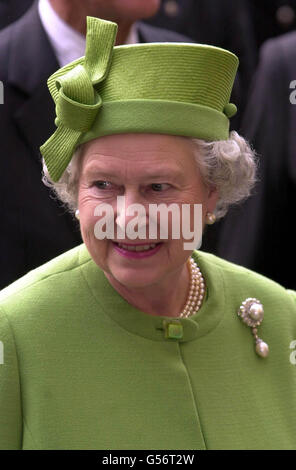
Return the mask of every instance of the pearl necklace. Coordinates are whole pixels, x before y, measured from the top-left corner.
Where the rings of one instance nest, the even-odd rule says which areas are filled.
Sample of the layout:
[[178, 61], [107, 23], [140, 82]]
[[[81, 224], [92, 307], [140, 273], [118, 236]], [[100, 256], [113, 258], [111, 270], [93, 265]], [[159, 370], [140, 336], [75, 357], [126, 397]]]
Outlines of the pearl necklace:
[[188, 264], [190, 272], [190, 286], [189, 293], [186, 304], [184, 308], [179, 317], [180, 318], [186, 318], [195, 313], [199, 310], [202, 303], [205, 291], [205, 285], [203, 277], [201, 273], [200, 269], [192, 258], [188, 259]]

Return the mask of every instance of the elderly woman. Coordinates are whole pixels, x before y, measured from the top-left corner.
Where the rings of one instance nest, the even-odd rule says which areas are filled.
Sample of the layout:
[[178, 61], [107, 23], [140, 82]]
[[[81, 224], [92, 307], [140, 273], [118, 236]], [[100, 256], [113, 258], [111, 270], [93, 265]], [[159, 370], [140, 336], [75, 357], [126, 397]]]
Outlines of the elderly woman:
[[[86, 55], [55, 73], [49, 80], [49, 87], [57, 107], [56, 132], [41, 148], [45, 164], [45, 179], [79, 219], [84, 243], [24, 276], [1, 293], [0, 314], [0, 448], [5, 449], [289, 449], [296, 447], [295, 353], [296, 327], [296, 294], [257, 274], [192, 248], [188, 242], [203, 228], [225, 214], [229, 205], [247, 197], [254, 182], [255, 165], [253, 152], [243, 138], [234, 132], [229, 136], [229, 118], [236, 112], [229, 100], [238, 62], [233, 54], [215, 47], [184, 44], [153, 44], [114, 47], [116, 25], [89, 17]], [[166, 233], [163, 211], [150, 218], [151, 209], [172, 206]], [[135, 207], [141, 214], [135, 224]], [[156, 238], [149, 232], [157, 227]]]

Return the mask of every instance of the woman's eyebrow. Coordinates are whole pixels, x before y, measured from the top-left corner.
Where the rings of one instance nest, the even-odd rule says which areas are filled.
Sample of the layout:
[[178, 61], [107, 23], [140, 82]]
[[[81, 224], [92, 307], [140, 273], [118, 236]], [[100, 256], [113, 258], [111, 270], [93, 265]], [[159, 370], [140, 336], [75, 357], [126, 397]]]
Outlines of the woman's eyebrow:
[[119, 176], [119, 172], [110, 172], [110, 171], [98, 168], [93, 168], [93, 167], [85, 170], [84, 175], [85, 173], [85, 176], [94, 178], [95, 177], [99, 176], [107, 178], [112, 178], [117, 177]]
[[[138, 178], [142, 180], [153, 179], [165, 178], [175, 179], [179, 179], [184, 176], [181, 169], [166, 169], [154, 170], [150, 171], [147, 169], [145, 169], [145, 173]], [[85, 175], [92, 178], [100, 176], [106, 178], [117, 178], [121, 176], [121, 171], [112, 171], [102, 168], [96, 167], [90, 167], [85, 170]]]

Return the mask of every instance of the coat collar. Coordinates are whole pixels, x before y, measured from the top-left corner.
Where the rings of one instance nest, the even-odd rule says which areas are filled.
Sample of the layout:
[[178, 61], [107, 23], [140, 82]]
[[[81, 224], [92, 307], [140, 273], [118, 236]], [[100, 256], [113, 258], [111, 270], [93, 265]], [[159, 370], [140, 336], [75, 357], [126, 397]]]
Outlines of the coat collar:
[[225, 283], [222, 273], [223, 271], [220, 267], [216, 267], [214, 256], [212, 263], [209, 254], [194, 250], [192, 256], [200, 267], [206, 282], [206, 290], [203, 304], [198, 312], [187, 318], [177, 318], [169, 316], [158, 316], [148, 314], [136, 308], [126, 301], [113, 287], [107, 279], [104, 273], [91, 258], [84, 243], [74, 249], [78, 256], [78, 262], [84, 278], [94, 298], [100, 307], [101, 310], [123, 329], [135, 335], [141, 336], [154, 341], [176, 341], [176, 339], [167, 338], [165, 334], [168, 324], [175, 320], [182, 325], [182, 334], [178, 340], [183, 343], [195, 340], [208, 334], [214, 330], [223, 319], [226, 310]]

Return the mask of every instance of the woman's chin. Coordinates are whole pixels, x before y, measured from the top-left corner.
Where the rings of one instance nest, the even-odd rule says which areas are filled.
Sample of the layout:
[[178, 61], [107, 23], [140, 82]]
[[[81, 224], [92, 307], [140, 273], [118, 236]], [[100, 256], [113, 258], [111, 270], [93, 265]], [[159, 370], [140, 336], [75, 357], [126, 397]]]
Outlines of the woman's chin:
[[157, 276], [156, 270], [152, 271], [148, 269], [144, 270], [138, 269], [138, 270], [126, 268], [120, 269], [118, 266], [110, 269], [112, 278], [123, 286], [129, 289], [135, 289], [147, 287], [150, 285], [156, 284], [161, 280], [161, 275]]

